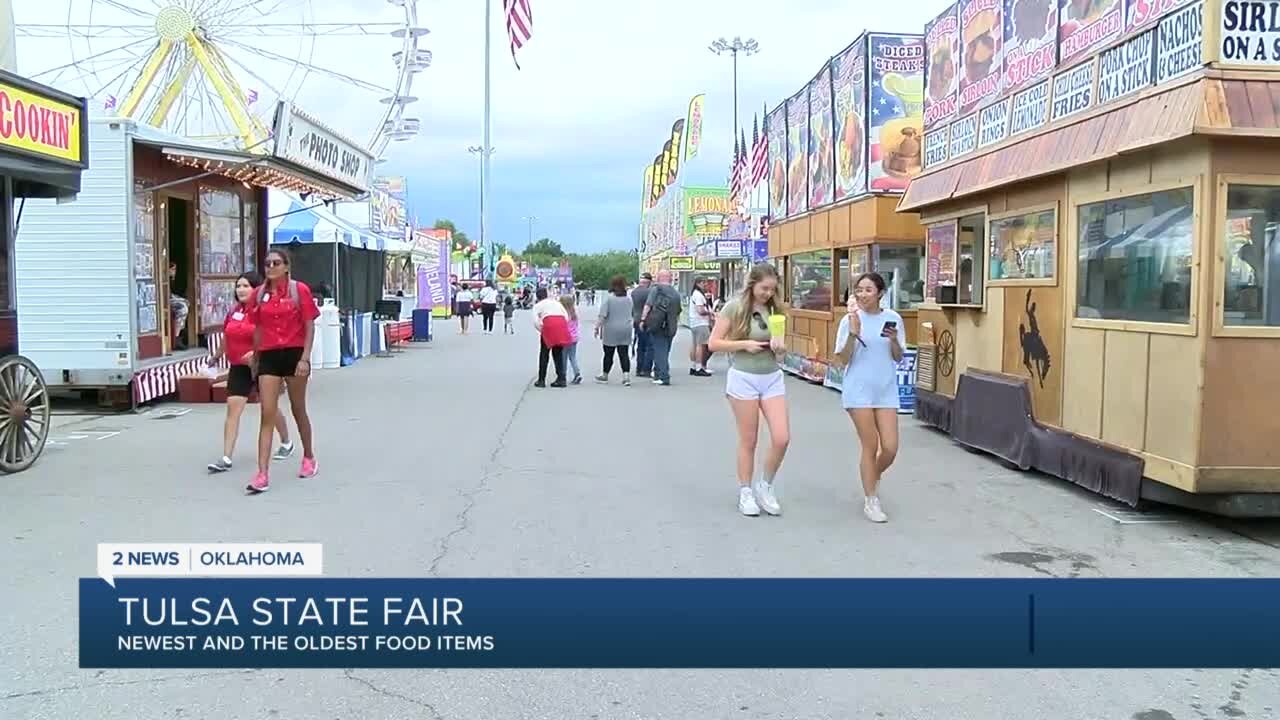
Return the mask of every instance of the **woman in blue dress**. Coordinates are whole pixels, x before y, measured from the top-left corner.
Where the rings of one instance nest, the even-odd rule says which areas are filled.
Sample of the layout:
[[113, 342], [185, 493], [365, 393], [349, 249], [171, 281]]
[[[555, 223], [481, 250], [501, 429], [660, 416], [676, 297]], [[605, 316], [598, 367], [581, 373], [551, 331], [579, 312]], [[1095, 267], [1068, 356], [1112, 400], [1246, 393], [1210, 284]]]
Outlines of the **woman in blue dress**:
[[852, 420], [860, 442], [860, 474], [864, 492], [864, 513], [871, 522], [882, 523], [888, 521], [877, 494], [881, 479], [894, 460], [899, 449], [897, 364], [902, 359], [906, 343], [903, 321], [899, 314], [880, 305], [887, 286], [883, 277], [876, 272], [861, 274], [856, 281], [837, 334], [836, 355], [845, 368], [842, 389], [842, 405]]

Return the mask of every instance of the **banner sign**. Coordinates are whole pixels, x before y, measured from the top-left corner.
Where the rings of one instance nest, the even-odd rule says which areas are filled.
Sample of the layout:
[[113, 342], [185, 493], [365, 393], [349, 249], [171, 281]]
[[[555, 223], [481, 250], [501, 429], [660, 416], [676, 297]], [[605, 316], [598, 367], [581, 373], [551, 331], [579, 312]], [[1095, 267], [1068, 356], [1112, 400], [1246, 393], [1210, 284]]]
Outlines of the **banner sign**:
[[414, 232], [414, 247], [425, 257], [418, 267], [418, 307], [432, 309], [450, 307], [449, 267], [451, 235], [447, 229], [421, 229]]
[[1148, 31], [1128, 41], [1101, 54], [1098, 61], [1099, 66], [1098, 99], [1099, 104], [1104, 104], [1116, 99], [1139, 91], [1151, 86], [1153, 79], [1153, 67], [1154, 31]]
[[718, 259], [732, 259], [744, 257], [746, 254], [744, 251], [744, 242], [739, 240], [720, 240], [715, 242], [715, 257]]
[[865, 37], [860, 37], [854, 44], [833, 59], [831, 64], [832, 70], [835, 156], [835, 180], [834, 197], [836, 201], [862, 194], [866, 189], [866, 128], [864, 122], [866, 102], [866, 70]]
[[[1280, 647], [1269, 629], [1280, 626], [1280, 581], [1272, 579], [1106, 579], [1086, 581], [1055, 579], [452, 579], [254, 578], [120, 579], [115, 589], [99, 578], [80, 578], [78, 589], [79, 668], [891, 668], [1265, 668], [1280, 665]], [[726, 631], [757, 623], [761, 606], [773, 610], [775, 631], [767, 636]]]
[[370, 152], [324, 126], [289, 103], [282, 100], [277, 107], [273, 130], [275, 157], [305, 168], [364, 193], [369, 190], [374, 157]]
[[1094, 72], [1097, 65], [1096, 61], [1089, 61], [1057, 76], [1053, 80], [1052, 121], [1057, 121], [1089, 109], [1093, 105]]
[[0, 147], [65, 164], [69, 163], [84, 167], [88, 166], [86, 149], [87, 113], [84, 101], [7, 74], [0, 78]]
[[827, 63], [808, 86], [809, 123], [808, 160], [809, 182], [809, 207], [816, 209], [831, 202], [834, 194], [834, 180], [833, 115], [831, 66]]
[[953, 5], [925, 26], [925, 47], [928, 59], [926, 75], [927, 90], [925, 99], [923, 121], [926, 129], [948, 122], [958, 114], [958, 101], [960, 49], [959, 19], [957, 6]]
[[946, 162], [949, 158], [950, 132], [950, 126], [942, 126], [926, 133], [924, 141], [924, 159], [923, 164], [926, 169], [931, 168]]
[[1059, 23], [1058, 0], [1004, 0], [1003, 11], [1004, 33], [1004, 69], [1003, 88], [1005, 92], [1012, 92], [1051, 75], [1057, 63], [1057, 40]]
[[1131, 34], [1152, 24], [1163, 17], [1180, 8], [1197, 1], [1198, 0], [1128, 0], [1127, 7], [1126, 33]]
[[1047, 80], [1013, 96], [1011, 104], [1009, 134], [1014, 135], [1041, 127], [1047, 123], [1049, 117], [1050, 81]]
[[1220, 24], [1221, 48], [1221, 62], [1234, 65], [1269, 66], [1280, 64], [1280, 0], [1222, 0]]
[[1059, 63], [1068, 66], [1074, 61], [1120, 38], [1125, 29], [1124, 0], [1060, 0], [1059, 29]]
[[869, 135], [868, 186], [872, 192], [903, 192], [912, 177], [922, 170], [925, 45], [921, 35], [900, 35], [868, 34], [868, 69]]
[[1198, 2], [1193, 5], [1161, 19], [1157, 35], [1158, 45], [1156, 52], [1156, 73], [1155, 82], [1158, 84], [1191, 72], [1203, 65], [1204, 15], [1204, 2]]
[[978, 147], [984, 147], [1001, 142], [1008, 136], [1009, 124], [1010, 101], [1006, 98], [983, 109], [979, 115], [979, 132]]
[[732, 211], [728, 188], [713, 188], [685, 187], [684, 192], [684, 215], [683, 219], [684, 235], [689, 238], [713, 236], [719, 236], [727, 230]]
[[788, 215], [795, 215], [808, 210], [808, 138], [809, 134], [808, 117], [808, 99], [806, 91], [801, 91], [786, 102], [787, 128], [787, 154], [789, 165], [787, 180], [788, 198], [787, 207]]
[[950, 159], [957, 159], [975, 150], [977, 146], [978, 115], [976, 113], [952, 123], [950, 131], [950, 142], [949, 155]]
[[681, 151], [686, 121], [678, 118], [672, 125], [670, 143], [671, 150], [666, 181], [667, 187], [676, 185], [681, 164]]
[[752, 246], [751, 248], [752, 252], [751, 256], [753, 263], [762, 263], [767, 261], [769, 256], [768, 239], [758, 239], [751, 242]]
[[695, 258], [692, 256], [672, 256], [668, 258], [668, 266], [671, 271], [686, 271], [695, 269]]
[[654, 171], [654, 165], [650, 164], [644, 169], [642, 199], [642, 213], [650, 207], [653, 189]]
[[963, 65], [959, 89], [959, 114], [967, 113], [983, 105], [1001, 94], [1002, 86], [1004, 24], [1001, 20], [1004, 0], [960, 0], [960, 19]]
[[787, 148], [787, 128], [786, 105], [780, 105], [767, 116], [765, 132], [767, 137], [769, 162], [770, 166], [768, 183], [769, 191], [769, 210], [772, 216], [779, 218], [786, 217], [788, 213], [787, 177], [788, 173]]
[[696, 157], [701, 143], [703, 120], [703, 110], [705, 99], [705, 94], [700, 94], [691, 99], [688, 112], [687, 123], [687, 136], [685, 158], [686, 162]]

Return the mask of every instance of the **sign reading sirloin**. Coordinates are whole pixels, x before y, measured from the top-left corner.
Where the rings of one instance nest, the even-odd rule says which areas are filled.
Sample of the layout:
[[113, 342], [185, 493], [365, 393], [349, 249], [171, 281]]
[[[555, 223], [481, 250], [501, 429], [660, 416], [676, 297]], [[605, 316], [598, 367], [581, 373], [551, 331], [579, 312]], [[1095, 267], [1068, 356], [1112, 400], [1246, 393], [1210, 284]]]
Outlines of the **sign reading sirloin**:
[[1148, 31], [1117, 47], [1103, 53], [1099, 59], [1099, 103], [1103, 104], [1151, 86], [1153, 79], [1152, 53], [1154, 46], [1154, 32]]
[[1241, 65], [1271, 65], [1280, 64], [1280, 0], [1226, 0], [1222, 3], [1221, 32], [1221, 60], [1225, 63]]

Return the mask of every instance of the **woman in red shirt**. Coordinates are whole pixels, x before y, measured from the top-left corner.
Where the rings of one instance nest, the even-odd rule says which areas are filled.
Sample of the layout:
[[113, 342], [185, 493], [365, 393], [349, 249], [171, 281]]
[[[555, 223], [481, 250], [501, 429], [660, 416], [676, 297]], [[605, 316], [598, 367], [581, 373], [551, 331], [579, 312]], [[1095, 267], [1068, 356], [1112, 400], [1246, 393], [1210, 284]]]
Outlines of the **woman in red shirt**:
[[[249, 314], [248, 305], [254, 292], [263, 282], [257, 273], [243, 273], [237, 278], [234, 291], [236, 303], [223, 323], [224, 346], [207, 360], [211, 368], [224, 356], [228, 358], [230, 366], [227, 382], [227, 409], [224, 427], [224, 456], [207, 466], [211, 474], [232, 470], [232, 459], [238, 435], [241, 416], [256, 385], [252, 367], [255, 360], [252, 348], [255, 325]], [[287, 424], [283, 414], [277, 414], [274, 426], [281, 440], [281, 446], [272, 457], [276, 460], [283, 460], [292, 455], [293, 447], [289, 437]]]
[[268, 491], [273, 429], [279, 412], [279, 402], [282, 385], [287, 387], [290, 406], [303, 447], [303, 456], [299, 477], [312, 478], [319, 472], [313, 449], [312, 427], [306, 410], [306, 392], [311, 369], [309, 361], [314, 337], [314, 322], [320, 313], [307, 284], [290, 279], [290, 257], [282, 250], [272, 249], [266, 257], [266, 284], [252, 295], [250, 314], [256, 326], [253, 349], [256, 355], [261, 412], [258, 448], [258, 471], [246, 490], [252, 494]]

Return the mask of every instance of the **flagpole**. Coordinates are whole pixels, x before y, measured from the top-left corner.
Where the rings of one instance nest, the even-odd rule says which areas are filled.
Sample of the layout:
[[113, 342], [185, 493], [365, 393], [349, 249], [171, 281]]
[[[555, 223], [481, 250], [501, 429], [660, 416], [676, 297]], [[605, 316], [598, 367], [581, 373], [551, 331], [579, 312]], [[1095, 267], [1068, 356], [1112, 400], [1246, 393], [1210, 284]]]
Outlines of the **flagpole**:
[[494, 261], [492, 247], [488, 235], [488, 220], [490, 188], [491, 125], [491, 10], [494, 0], [485, 0], [484, 67], [483, 143], [481, 177], [481, 209], [480, 246], [485, 249], [488, 269], [492, 267]]

